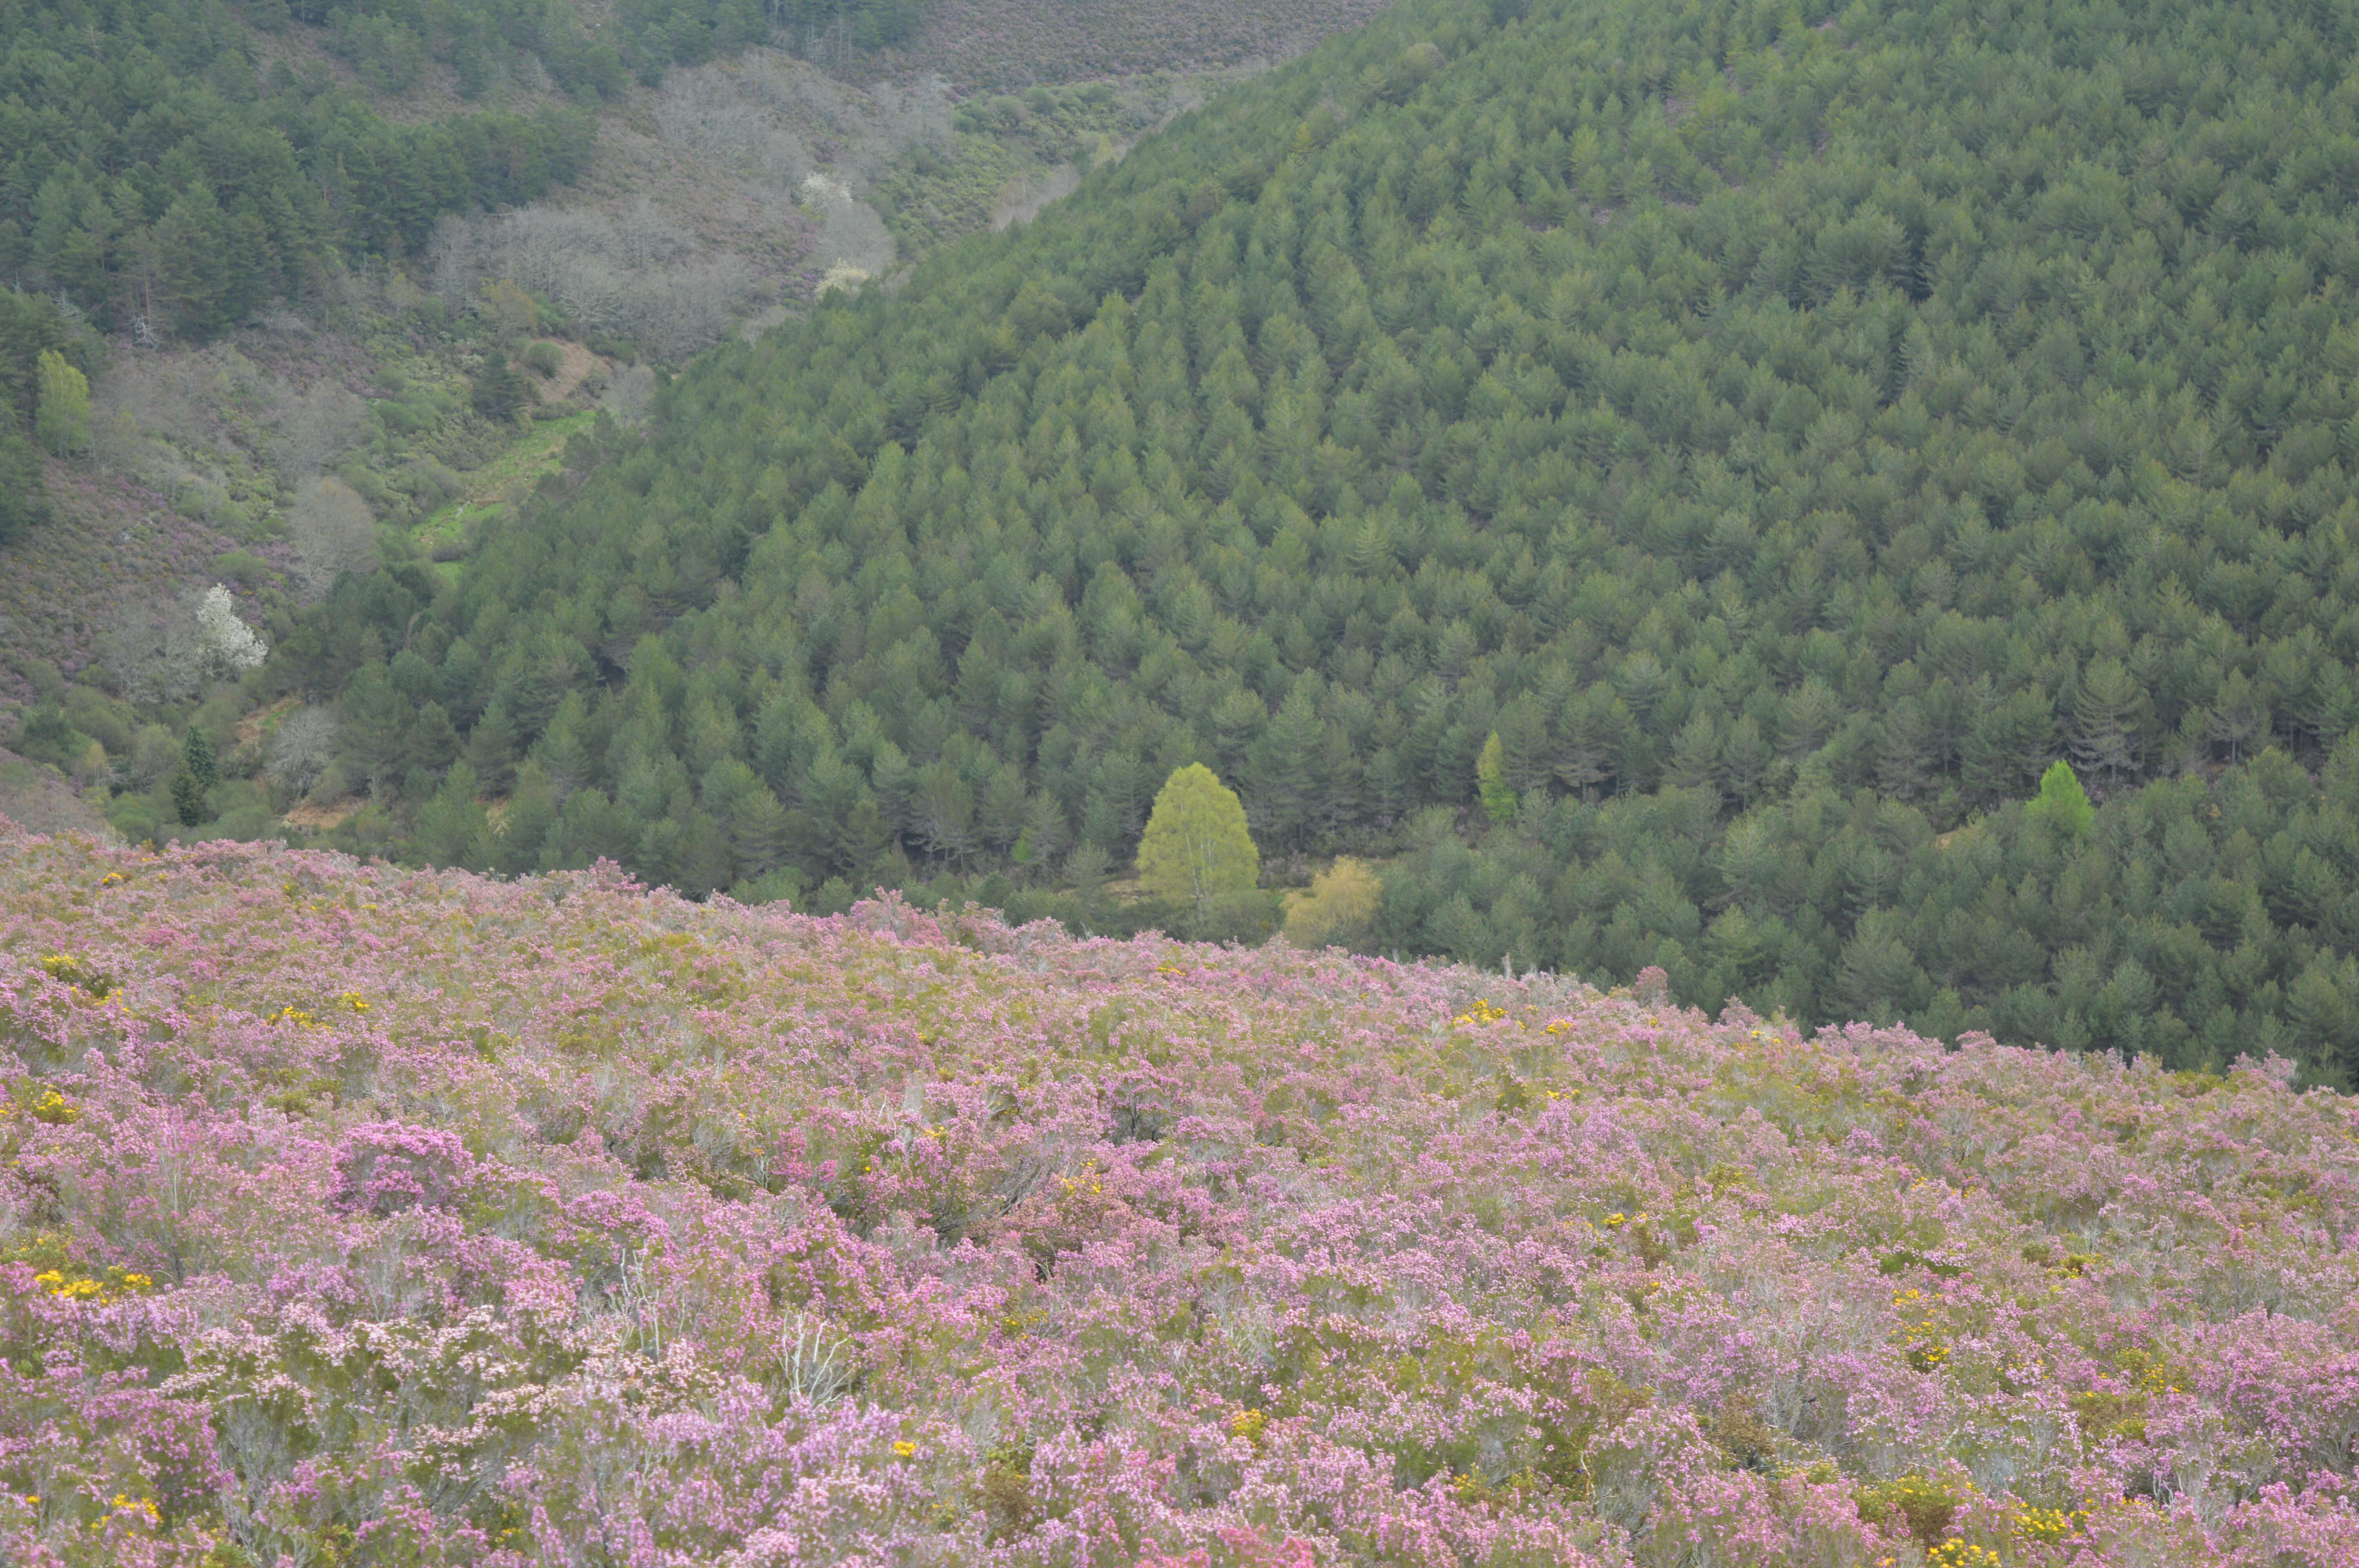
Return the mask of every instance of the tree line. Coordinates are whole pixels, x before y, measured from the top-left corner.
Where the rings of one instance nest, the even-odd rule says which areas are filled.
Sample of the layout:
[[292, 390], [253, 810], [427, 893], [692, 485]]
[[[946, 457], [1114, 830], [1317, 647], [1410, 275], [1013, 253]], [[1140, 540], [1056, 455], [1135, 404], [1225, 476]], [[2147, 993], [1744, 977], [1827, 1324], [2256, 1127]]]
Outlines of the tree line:
[[[582, 110], [549, 106], [527, 114], [488, 109], [414, 122], [386, 118], [318, 67], [297, 70], [281, 58], [272, 64], [248, 11], [213, 4], [153, 9], [112, 0], [0, 0], [0, 281], [67, 300], [104, 330], [210, 337], [271, 300], [316, 294], [332, 265], [416, 251], [440, 213], [525, 202], [582, 174], [592, 146], [592, 125]], [[497, 11], [492, 5], [440, 6], [438, 15], [478, 16]], [[274, 21], [266, 6], [250, 9], [262, 25]]]
[[897, 38], [917, 20], [915, 0], [624, 0], [611, 9], [587, 9], [567, 0], [296, 0], [286, 17], [319, 27], [334, 50], [351, 62], [364, 82], [379, 92], [403, 93], [419, 83], [433, 62], [447, 66], [461, 94], [473, 100], [538, 66], [561, 90], [582, 101], [617, 99], [632, 81], [655, 86], [672, 64], [695, 65], [733, 55], [768, 38], [774, 27], [813, 26], [842, 18], [867, 44]]

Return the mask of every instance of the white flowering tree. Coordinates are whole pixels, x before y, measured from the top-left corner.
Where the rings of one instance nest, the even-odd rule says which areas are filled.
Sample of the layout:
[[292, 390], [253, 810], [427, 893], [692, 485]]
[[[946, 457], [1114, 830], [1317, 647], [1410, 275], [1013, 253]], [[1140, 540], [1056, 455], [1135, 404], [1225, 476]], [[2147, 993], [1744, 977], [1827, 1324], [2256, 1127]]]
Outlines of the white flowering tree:
[[199, 596], [195, 610], [195, 655], [200, 679], [233, 679], [245, 670], [259, 666], [268, 654], [267, 642], [236, 615], [228, 589], [218, 583]]
[[263, 663], [268, 653], [267, 641], [237, 615], [227, 588], [218, 585], [178, 599], [159, 612], [127, 610], [100, 643], [100, 657], [123, 691], [136, 702], [179, 701], [197, 694], [208, 682], [231, 679]]

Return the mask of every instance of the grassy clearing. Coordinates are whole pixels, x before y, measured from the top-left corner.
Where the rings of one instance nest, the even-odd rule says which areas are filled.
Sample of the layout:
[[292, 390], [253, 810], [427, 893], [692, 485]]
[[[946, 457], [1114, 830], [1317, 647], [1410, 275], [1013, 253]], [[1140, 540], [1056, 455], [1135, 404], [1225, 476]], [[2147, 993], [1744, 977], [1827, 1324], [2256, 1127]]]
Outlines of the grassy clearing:
[[572, 435], [590, 429], [595, 412], [586, 411], [537, 425], [487, 464], [463, 476], [464, 492], [429, 515], [413, 533], [417, 541], [446, 573], [454, 573], [458, 557], [465, 553], [480, 530], [505, 519], [544, 476], [559, 469], [566, 444]]

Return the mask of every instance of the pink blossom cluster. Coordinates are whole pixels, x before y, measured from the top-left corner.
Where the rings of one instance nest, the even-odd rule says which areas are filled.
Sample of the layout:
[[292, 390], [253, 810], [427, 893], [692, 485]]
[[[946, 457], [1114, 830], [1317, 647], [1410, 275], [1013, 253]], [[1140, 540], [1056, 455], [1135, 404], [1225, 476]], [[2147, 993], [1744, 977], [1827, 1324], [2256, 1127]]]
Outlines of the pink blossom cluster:
[[2319, 1568], [2359, 1563], [2359, 1108], [2265, 1061], [2218, 1078], [1854, 1026], [1811, 1037], [1734, 1009], [1715, 1022], [1635, 991], [1321, 953], [1097, 940], [882, 899], [834, 919], [679, 899], [602, 871], [506, 882], [226, 842], [155, 855], [14, 833], [0, 838], [0, 1561], [23, 1564], [1000, 1565], [1046, 1568], [1788, 1564]]

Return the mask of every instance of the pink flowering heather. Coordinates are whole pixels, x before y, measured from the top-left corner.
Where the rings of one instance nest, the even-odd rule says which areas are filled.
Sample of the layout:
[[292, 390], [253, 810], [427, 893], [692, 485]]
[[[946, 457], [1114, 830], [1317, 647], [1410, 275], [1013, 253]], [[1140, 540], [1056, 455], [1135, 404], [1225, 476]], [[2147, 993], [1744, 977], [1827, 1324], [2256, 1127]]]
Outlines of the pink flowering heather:
[[0, 845], [0, 1553], [9, 1564], [1038, 1565], [1041, 1568], [1323, 1568], [1327, 1565], [2345, 1565], [2359, 1562], [2359, 1108], [2265, 1062], [2217, 1078], [1855, 1027], [1811, 1038], [1734, 1010], [1716, 1022], [1636, 994], [1343, 956], [1095, 941], [879, 901], [832, 920], [675, 898], [603, 871], [506, 883], [227, 843], [163, 856], [11, 833]]

